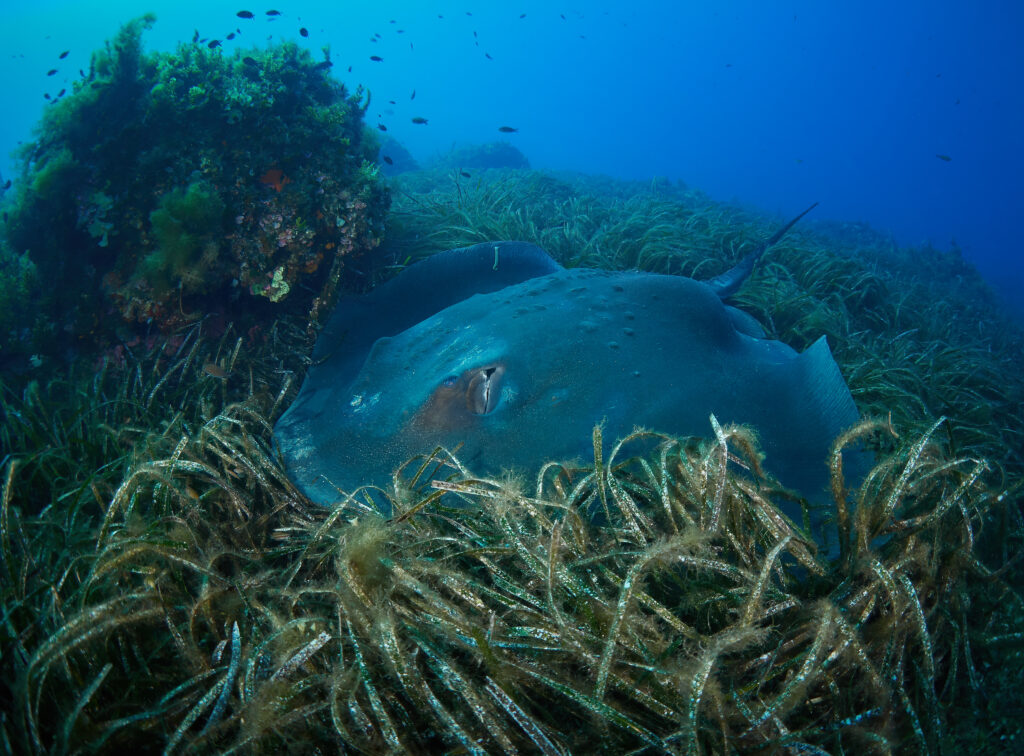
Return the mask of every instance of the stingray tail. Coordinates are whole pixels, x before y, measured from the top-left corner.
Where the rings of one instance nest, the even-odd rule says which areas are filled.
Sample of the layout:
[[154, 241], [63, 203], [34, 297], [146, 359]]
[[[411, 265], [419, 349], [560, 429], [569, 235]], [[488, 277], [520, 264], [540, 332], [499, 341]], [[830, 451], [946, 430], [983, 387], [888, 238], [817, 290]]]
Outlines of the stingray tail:
[[719, 297], [724, 300], [736, 293], [749, 276], [758, 260], [764, 253], [768, 249], [778, 242], [800, 219], [817, 206], [819, 202], [815, 202], [789, 222], [753, 251], [745, 256], [738, 264], [724, 273], [704, 282], [714, 290]]

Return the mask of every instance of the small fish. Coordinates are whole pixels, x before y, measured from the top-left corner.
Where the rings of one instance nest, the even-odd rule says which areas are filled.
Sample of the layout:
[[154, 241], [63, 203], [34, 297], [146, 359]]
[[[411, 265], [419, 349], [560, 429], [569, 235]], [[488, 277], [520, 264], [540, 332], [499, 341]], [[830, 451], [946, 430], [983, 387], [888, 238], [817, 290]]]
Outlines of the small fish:
[[398, 104], [395, 102], [397, 101], [392, 100], [389, 100], [389, 104], [394, 105]]
[[[80, 69], [79, 72], [80, 76], [84, 78], [86, 76], [83, 69]], [[959, 103], [960, 102], [956, 103], [959, 104]]]
[[564, 14], [560, 14], [561, 19], [564, 21], [566, 20], [566, 16]]
[[208, 375], [223, 380], [229, 378], [229, 373], [219, 365], [213, 362], [207, 362], [203, 367], [203, 371]]
[[347, 67], [347, 72], [350, 73], [352, 72], [352, 67], [351, 65]]
[[950, 162], [952, 158], [948, 155], [942, 154], [936, 154], [935, 156], [939, 159], [945, 162]]
[[303, 27], [299, 29], [299, 34], [303, 37], [307, 37], [310, 35], [309, 34], [308, 30], [304, 27]]
[[387, 126], [381, 123], [378, 123], [377, 126], [380, 131], [385, 132], [387, 131]]
[[389, 165], [393, 165], [393, 161], [391, 157], [384, 155], [386, 156], [382, 156], [382, 158], [385, 163]]
[[57, 96], [58, 98], [61, 97], [65, 94], [66, 90], [67, 89], [62, 88], [58, 93]]
[[243, 19], [253, 19], [254, 15], [251, 11], [243, 10], [236, 13], [236, 16]]
[[68, 50], [61, 52], [58, 59], [65, 59], [68, 55], [70, 51]]
[[214, 49], [221, 46], [221, 42], [215, 39], [210, 41], [206, 46], [210, 49]]
[[502, 126], [498, 128], [498, 132], [505, 133], [514, 133], [518, 132], [518, 128], [507, 126]]
[[246, 56], [242, 58], [243, 64], [250, 66], [254, 66], [258, 65], [256, 60], [250, 56]]
[[370, 60], [374, 62], [382, 62], [383, 58], [379, 56], [373, 55], [374, 56], [370, 56]]
[[460, 175], [463, 177], [468, 178], [472, 177], [470, 173], [464, 170], [460, 170]]
[[232, 40], [235, 38], [236, 34], [233, 32], [226, 35], [226, 39], [228, 40]]
[[413, 124], [421, 125], [425, 125], [428, 123], [428, 119], [421, 117], [415, 117], [411, 119]]
[[47, 76], [52, 76], [58, 73], [58, 69], [52, 69], [47, 72]]
[[474, 38], [477, 38], [478, 36], [477, 31], [474, 30], [473, 33]]
[[415, 99], [416, 94], [416, 90], [414, 89], [411, 94], [410, 99], [411, 100]]
[[485, 57], [490, 60], [493, 60], [492, 56], [489, 53], [485, 52]]
[[51, 95], [48, 93], [44, 93], [44, 95], [43, 95], [46, 100], [50, 100], [51, 99]]
[[270, 16], [280, 16], [282, 12], [275, 10], [268, 10], [265, 15]]
[[527, 14], [526, 13], [522, 13], [519, 17], [520, 19], [524, 19], [525, 18]]

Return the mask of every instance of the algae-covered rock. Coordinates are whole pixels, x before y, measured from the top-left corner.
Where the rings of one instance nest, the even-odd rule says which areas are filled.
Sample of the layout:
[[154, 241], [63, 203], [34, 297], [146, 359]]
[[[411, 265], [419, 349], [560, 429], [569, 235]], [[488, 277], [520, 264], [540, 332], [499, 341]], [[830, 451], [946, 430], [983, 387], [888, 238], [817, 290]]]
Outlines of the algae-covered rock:
[[154, 19], [148, 15], [126, 25], [111, 42], [93, 55], [92, 65], [67, 96], [50, 105], [31, 142], [20, 149], [21, 173], [5, 200], [6, 219], [0, 230], [5, 259], [30, 261], [45, 291], [31, 313], [10, 306], [0, 312], [3, 328], [32, 329], [34, 317], [52, 323], [49, 333], [59, 341], [101, 348], [136, 331], [157, 329], [166, 333], [212, 314], [223, 314], [249, 327], [283, 312], [320, 313], [340, 274], [341, 262], [377, 246], [389, 200], [373, 160], [379, 148], [362, 123], [367, 100], [359, 88], [353, 94], [332, 76], [328, 51], [321, 61], [291, 42], [230, 53], [197, 43], [182, 44], [172, 53], [146, 53], [140, 39]]
[[0, 244], [0, 366], [6, 366], [18, 361], [24, 364], [31, 352], [32, 337], [28, 327], [19, 327], [20, 323], [32, 322], [33, 301], [39, 296], [40, 290], [38, 270], [27, 254], [12, 254]]
[[177, 285], [188, 294], [203, 292], [214, 281], [213, 268], [217, 263], [219, 250], [218, 237], [222, 235], [224, 227], [224, 203], [214, 189], [207, 182], [200, 180], [189, 185], [187, 189], [175, 188], [161, 198], [159, 207], [149, 215], [152, 234], [158, 245], [141, 263], [138, 274], [145, 279], [156, 293], [166, 292]]
[[447, 169], [472, 169], [476, 170], [508, 168], [515, 169], [530, 169], [530, 164], [525, 155], [517, 148], [505, 141], [498, 141], [455, 148], [435, 158], [428, 167]]
[[385, 136], [381, 143], [378, 160], [382, 172], [385, 176], [392, 177], [410, 171], [418, 170], [420, 166], [406, 147], [393, 137]]

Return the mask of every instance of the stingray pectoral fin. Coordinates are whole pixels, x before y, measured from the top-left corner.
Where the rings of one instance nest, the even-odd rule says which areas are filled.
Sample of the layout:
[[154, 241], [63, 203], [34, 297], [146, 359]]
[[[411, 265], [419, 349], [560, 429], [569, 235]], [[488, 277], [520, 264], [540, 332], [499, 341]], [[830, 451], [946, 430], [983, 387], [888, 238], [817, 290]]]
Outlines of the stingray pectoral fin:
[[[799, 446], [804, 449], [812, 450], [815, 458], [802, 461], [808, 468], [804, 474], [814, 482], [801, 490], [821, 490], [828, 482], [827, 461], [833, 440], [844, 430], [859, 420], [859, 414], [856, 405], [827, 344], [823, 335], [798, 357], [795, 363], [796, 379], [794, 383], [800, 391], [801, 420], [787, 431], [800, 437]], [[851, 449], [844, 457], [850, 483], [856, 485], [870, 464], [865, 452]]]
[[804, 398], [808, 406], [816, 414], [829, 420], [821, 424], [822, 432], [832, 438], [859, 419], [859, 414], [851, 394], [831, 353], [825, 336], [822, 336], [798, 357], [798, 363], [807, 393]]

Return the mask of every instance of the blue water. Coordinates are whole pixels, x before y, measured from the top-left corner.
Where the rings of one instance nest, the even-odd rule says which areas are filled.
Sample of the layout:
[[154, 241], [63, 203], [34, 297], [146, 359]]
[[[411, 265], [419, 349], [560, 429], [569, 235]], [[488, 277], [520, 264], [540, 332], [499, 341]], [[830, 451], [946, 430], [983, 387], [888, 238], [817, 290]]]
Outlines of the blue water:
[[[133, 16], [152, 9], [159, 21], [145, 39], [150, 49], [170, 49], [194, 34], [221, 39], [238, 27], [242, 32], [225, 50], [289, 38], [316, 50], [329, 43], [336, 75], [352, 87], [364, 83], [374, 95], [367, 122], [380, 122], [420, 160], [461, 144], [507, 138], [526, 154], [533, 166], [644, 179], [662, 175], [727, 200], [790, 217], [817, 199], [817, 218], [867, 222], [904, 245], [958, 246], [1018, 312], [1024, 314], [1018, 294], [1024, 284], [1019, 222], [1024, 207], [1024, 86], [1024, 4], [1017, 2], [861, 2], [854, 5], [813, 2], [548, 2], [312, 2], [261, 6], [236, 3], [35, 2], [29, 11], [5, 0], [0, 16], [0, 78], [4, 83], [4, 116], [0, 121], [0, 171], [6, 180], [15, 170], [7, 152], [28, 137], [46, 105], [43, 93], [55, 94], [88, 68], [89, 53]], [[254, 21], [235, 17], [242, 8], [254, 12]], [[273, 21], [263, 14], [269, 7], [282, 11]], [[508, 136], [497, 132], [502, 125], [519, 129]]]

